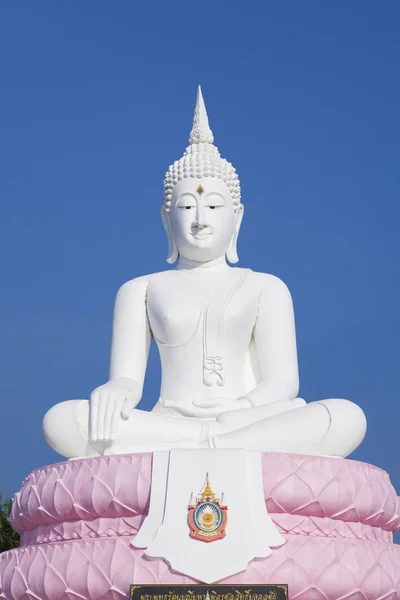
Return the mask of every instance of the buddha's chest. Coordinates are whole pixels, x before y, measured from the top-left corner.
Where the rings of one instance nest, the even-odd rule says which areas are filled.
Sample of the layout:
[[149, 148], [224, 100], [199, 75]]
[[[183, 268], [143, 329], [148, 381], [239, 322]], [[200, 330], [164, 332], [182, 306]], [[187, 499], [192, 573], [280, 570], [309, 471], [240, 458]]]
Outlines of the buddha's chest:
[[206, 330], [210, 330], [210, 324], [224, 339], [225, 343], [242, 341], [249, 342], [254, 326], [257, 315], [259, 292], [245, 281], [237, 286], [231, 283], [221, 283], [221, 278], [213, 276], [195, 276], [185, 273], [171, 273], [161, 281], [151, 282], [148, 289], [147, 298], [147, 313], [152, 334], [157, 342], [164, 345], [177, 346], [186, 344], [192, 340], [200, 341]]

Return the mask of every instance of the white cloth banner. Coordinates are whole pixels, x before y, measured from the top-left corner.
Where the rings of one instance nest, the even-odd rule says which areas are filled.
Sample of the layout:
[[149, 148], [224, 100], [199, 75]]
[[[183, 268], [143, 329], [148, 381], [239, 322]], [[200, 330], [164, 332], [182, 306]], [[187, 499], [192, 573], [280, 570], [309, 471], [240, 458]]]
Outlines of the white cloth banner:
[[[243, 450], [227, 449], [180, 449], [153, 453], [152, 485], [149, 512], [132, 544], [139, 548], [146, 548], [145, 555], [149, 558], [161, 558], [168, 562], [172, 569], [205, 583], [213, 583], [246, 569], [250, 560], [266, 558], [272, 553], [271, 548], [282, 546], [285, 542], [268, 515], [265, 504], [261, 464], [261, 453]], [[195, 498], [203, 488], [208, 471], [212, 491], [219, 497], [224, 493], [224, 503], [228, 508], [228, 515], [225, 538], [208, 543], [191, 538], [188, 520], [188, 507], [192, 492]]]

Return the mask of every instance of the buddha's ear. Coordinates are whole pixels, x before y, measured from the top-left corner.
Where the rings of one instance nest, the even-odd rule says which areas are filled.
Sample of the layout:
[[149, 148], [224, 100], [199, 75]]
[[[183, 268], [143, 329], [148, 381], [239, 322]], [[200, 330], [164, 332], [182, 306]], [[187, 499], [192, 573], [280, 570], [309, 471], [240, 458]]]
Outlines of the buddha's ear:
[[238, 263], [239, 259], [237, 252], [237, 241], [243, 217], [244, 211], [244, 207], [241, 203], [236, 213], [235, 222], [235, 230], [231, 240], [230, 244], [226, 253], [227, 260], [233, 264]]
[[168, 256], [166, 260], [168, 264], [173, 264], [177, 260], [179, 255], [172, 233], [170, 222], [169, 214], [165, 206], [161, 206], [161, 216], [166, 233], [168, 242]]

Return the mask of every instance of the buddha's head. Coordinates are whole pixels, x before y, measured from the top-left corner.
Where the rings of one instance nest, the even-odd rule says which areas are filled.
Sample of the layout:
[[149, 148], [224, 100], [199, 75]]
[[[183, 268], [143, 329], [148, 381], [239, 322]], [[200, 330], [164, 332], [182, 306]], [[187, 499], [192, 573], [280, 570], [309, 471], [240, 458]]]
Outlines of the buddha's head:
[[244, 208], [240, 201], [240, 185], [237, 173], [231, 164], [221, 157], [218, 150], [213, 144], [213, 136], [209, 123], [200, 87], [199, 86], [192, 130], [189, 139], [190, 144], [181, 159], [169, 167], [164, 182], [164, 204], [161, 209], [161, 213], [169, 244], [169, 250], [167, 262], [172, 263], [180, 256], [193, 261], [206, 262], [225, 255], [232, 264], [238, 262], [237, 247], [237, 240]]

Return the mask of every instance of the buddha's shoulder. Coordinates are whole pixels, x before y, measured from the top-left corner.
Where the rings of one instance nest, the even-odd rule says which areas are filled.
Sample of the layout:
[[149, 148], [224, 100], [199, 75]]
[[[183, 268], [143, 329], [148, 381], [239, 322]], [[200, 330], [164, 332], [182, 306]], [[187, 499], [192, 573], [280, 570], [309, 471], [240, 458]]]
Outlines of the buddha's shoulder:
[[280, 294], [290, 294], [289, 290], [287, 286], [283, 280], [273, 274], [251, 271], [251, 278], [254, 284], [259, 288], [261, 292], [265, 291], [266, 292]]
[[154, 273], [137, 277], [127, 281], [118, 289], [118, 294], [129, 294], [133, 293], [146, 292], [147, 288], [152, 284], [160, 283], [161, 284], [168, 279], [168, 271], [169, 270], [165, 271]]

